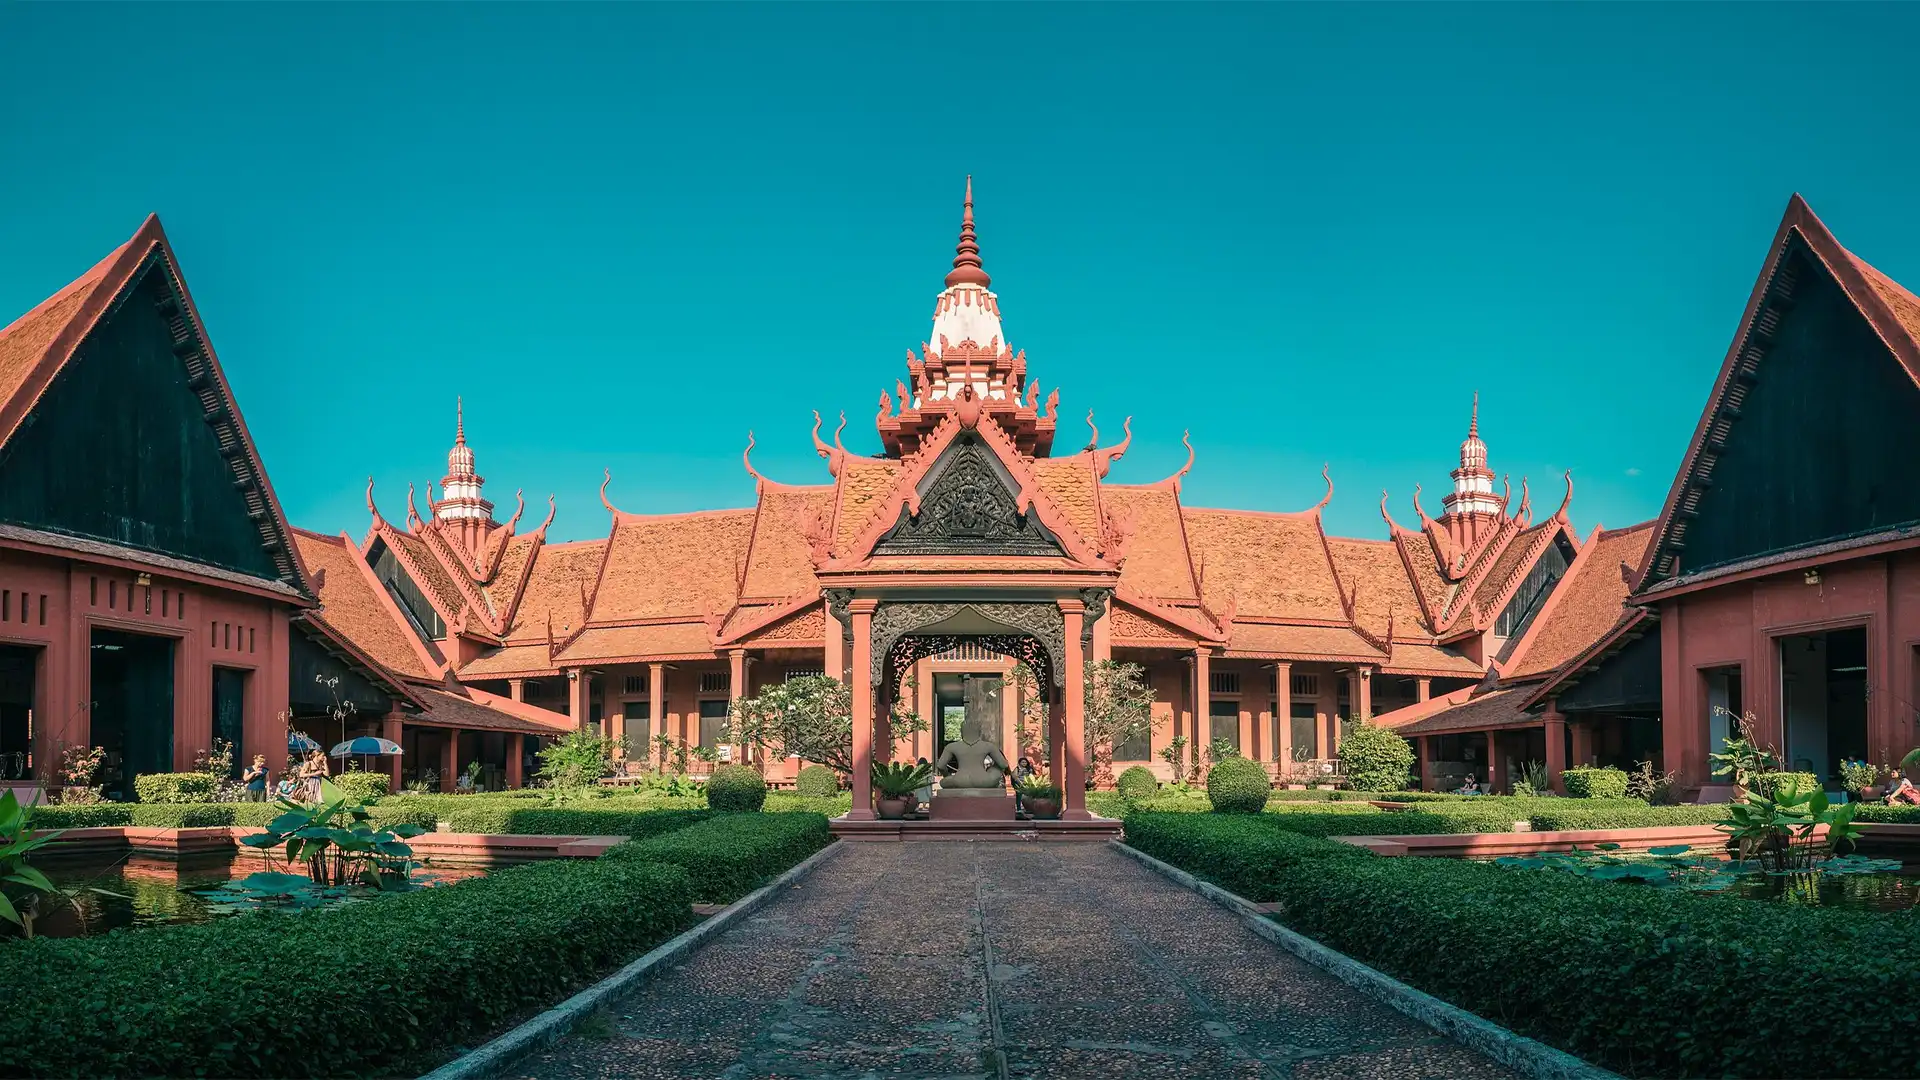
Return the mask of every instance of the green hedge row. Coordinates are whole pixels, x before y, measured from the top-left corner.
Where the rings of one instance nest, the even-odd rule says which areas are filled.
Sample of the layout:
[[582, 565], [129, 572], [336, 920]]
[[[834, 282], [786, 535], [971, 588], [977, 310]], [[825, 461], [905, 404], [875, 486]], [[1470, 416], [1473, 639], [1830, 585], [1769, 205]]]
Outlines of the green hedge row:
[[[185, 828], [227, 826], [264, 827], [283, 812], [271, 803], [202, 803], [196, 804], [98, 803], [85, 805], [42, 805], [34, 808], [32, 822], [35, 829], [59, 829], [128, 826], [159, 828]], [[436, 824], [431, 814], [413, 808], [383, 805], [372, 807], [374, 823], [383, 827], [401, 824], [417, 824], [430, 829]]]
[[[1289, 818], [1150, 815], [1129, 823], [1128, 843], [1254, 900], [1279, 902], [1286, 924], [1439, 997], [1629, 1076], [1832, 1076], [1920, 1074], [1920, 1008], [1909, 988], [1912, 957], [1920, 953], [1920, 922], [1905, 915], [1799, 906], [1643, 888], [1458, 860], [1351, 856], [1331, 844], [1277, 839]], [[1498, 957], [1494, 964], [1466, 964], [1470, 957]], [[1809, 1025], [1807, 1009], [1818, 1008], [1820, 1022]]]
[[1904, 823], [1920, 824], [1920, 806], [1877, 804], [1869, 803], [1860, 807], [1855, 813], [1855, 820], [1863, 822]]
[[9, 987], [8, 1036], [0, 1041], [0, 1076], [310, 1076], [393, 1075], [424, 1051], [489, 1030], [528, 1008], [551, 1004], [612, 965], [631, 959], [690, 924], [692, 892], [685, 872], [653, 861], [604, 858], [590, 862], [560, 861], [517, 867], [448, 886], [301, 914], [258, 914], [73, 939], [39, 939], [0, 946], [0, 984]]
[[1539, 831], [1638, 828], [1712, 824], [1727, 815], [1725, 804], [1709, 804], [1655, 807], [1646, 805], [1606, 805], [1603, 800], [1542, 800], [1543, 804], [1531, 811], [1530, 818], [1534, 828]]
[[831, 842], [827, 817], [818, 814], [794, 812], [775, 814], [723, 814], [691, 826], [613, 849], [602, 859], [650, 861], [674, 865], [688, 873], [696, 900], [724, 904], [740, 898]]
[[556, 806], [529, 805], [522, 803], [496, 803], [452, 809], [447, 819], [450, 832], [529, 835], [580, 835], [623, 836], [641, 840], [688, 826], [707, 818], [711, 812], [705, 809], [661, 810], [643, 807], [604, 807], [598, 803], [565, 804]]
[[203, 772], [145, 774], [136, 776], [134, 784], [136, 798], [142, 803], [196, 803], [209, 801], [215, 793], [216, 779], [211, 773]]

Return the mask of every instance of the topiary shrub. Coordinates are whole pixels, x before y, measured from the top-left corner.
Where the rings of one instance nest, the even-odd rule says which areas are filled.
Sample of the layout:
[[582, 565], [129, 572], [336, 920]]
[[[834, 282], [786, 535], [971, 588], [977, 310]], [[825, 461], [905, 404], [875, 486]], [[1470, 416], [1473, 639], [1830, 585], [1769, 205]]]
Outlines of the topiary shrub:
[[1816, 775], [1810, 772], [1797, 772], [1776, 771], [1754, 773], [1751, 787], [1756, 793], [1771, 797], [1786, 784], [1793, 783], [1801, 793], [1821, 790], [1824, 786]]
[[1270, 778], [1262, 764], [1240, 757], [1230, 757], [1218, 762], [1209, 769], [1206, 780], [1207, 795], [1214, 811], [1220, 813], [1252, 814], [1261, 812], [1265, 808], [1271, 789]]
[[373, 802], [388, 795], [390, 791], [390, 777], [385, 773], [357, 770], [352, 770], [330, 777], [332, 781], [353, 799], [363, 802]]
[[144, 803], [211, 803], [215, 790], [215, 779], [212, 774], [200, 772], [151, 774], [136, 776], [134, 786], [137, 799]]
[[1620, 769], [1609, 767], [1576, 767], [1563, 770], [1562, 777], [1567, 796], [1574, 798], [1624, 798], [1627, 788], [1627, 774]]
[[1127, 768], [1116, 781], [1116, 789], [1126, 802], [1131, 804], [1155, 797], [1159, 791], [1159, 782], [1150, 769], [1138, 765]]
[[1408, 740], [1391, 730], [1362, 722], [1340, 741], [1339, 752], [1347, 785], [1359, 791], [1397, 791], [1406, 788], [1415, 762], [1414, 752]]
[[801, 796], [818, 798], [839, 795], [840, 786], [838, 774], [828, 766], [819, 764], [807, 765], [800, 770], [796, 777], [794, 794]]
[[718, 812], [758, 812], [763, 808], [768, 790], [764, 778], [753, 768], [738, 764], [717, 766], [706, 785], [706, 793], [709, 807]]

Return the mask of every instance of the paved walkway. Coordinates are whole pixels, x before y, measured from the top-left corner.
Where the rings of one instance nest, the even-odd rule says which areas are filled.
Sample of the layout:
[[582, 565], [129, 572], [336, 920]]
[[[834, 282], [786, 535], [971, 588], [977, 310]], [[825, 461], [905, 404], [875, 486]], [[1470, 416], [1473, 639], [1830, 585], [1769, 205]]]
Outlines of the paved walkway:
[[1233, 915], [1099, 844], [871, 843], [850, 845], [796, 888], [611, 1008], [608, 1025], [574, 1034], [516, 1069], [516, 1075], [553, 1080], [584, 1077], [1089, 1078], [1118, 1077], [1476, 1078], [1512, 1076], [1505, 1068], [1374, 1001], [1248, 931]]

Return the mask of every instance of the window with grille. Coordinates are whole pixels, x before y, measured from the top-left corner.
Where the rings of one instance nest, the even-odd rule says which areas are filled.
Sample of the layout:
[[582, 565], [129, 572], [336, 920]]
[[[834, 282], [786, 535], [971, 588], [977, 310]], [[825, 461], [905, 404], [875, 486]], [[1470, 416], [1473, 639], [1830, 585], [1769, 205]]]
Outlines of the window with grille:
[[630, 694], [647, 693], [649, 688], [648, 683], [648, 674], [625, 675], [623, 692]]
[[701, 701], [699, 705], [699, 739], [698, 746], [702, 748], [717, 748], [725, 742], [729, 732], [729, 715], [727, 703], [718, 701]]
[[699, 688], [701, 693], [728, 693], [730, 689], [730, 672], [723, 671], [702, 673]]
[[1230, 672], [1211, 672], [1210, 677], [1210, 688], [1212, 693], [1235, 695], [1240, 692], [1240, 677], [1238, 673]]
[[1291, 694], [1299, 696], [1318, 696], [1319, 690], [1318, 674], [1313, 673], [1293, 674], [1291, 678]]
[[1224, 742], [1230, 745], [1235, 752], [1241, 752], [1239, 733], [1240, 711], [1237, 702], [1227, 701], [1211, 701], [1209, 707], [1209, 744]]
[[931, 659], [946, 661], [992, 662], [997, 664], [1005, 657], [976, 643], [964, 642], [955, 647], [933, 655]]

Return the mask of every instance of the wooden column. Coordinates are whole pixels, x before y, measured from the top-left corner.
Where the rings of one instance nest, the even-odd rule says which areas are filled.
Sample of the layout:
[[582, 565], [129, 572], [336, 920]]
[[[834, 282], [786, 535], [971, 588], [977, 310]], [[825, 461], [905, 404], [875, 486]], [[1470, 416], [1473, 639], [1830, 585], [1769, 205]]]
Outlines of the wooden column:
[[1486, 737], [1489, 779], [1489, 793], [1503, 793], [1506, 787], [1506, 763], [1503, 750], [1499, 742], [1497, 731], [1487, 731]]
[[1568, 724], [1571, 735], [1573, 764], [1583, 766], [1593, 764], [1592, 725], [1588, 721], [1573, 721]]
[[1199, 752], [1211, 746], [1211, 689], [1210, 650], [1203, 646], [1196, 648], [1194, 656], [1193, 703], [1193, 741], [1196, 758]]
[[[747, 696], [747, 685], [746, 650], [737, 648], [728, 651], [729, 667], [728, 699], [730, 710], [733, 702]], [[734, 756], [735, 762], [746, 763], [751, 759], [749, 748], [742, 744], [735, 744]]]
[[844, 681], [846, 677], [847, 658], [845, 652], [845, 628], [833, 613], [832, 606], [822, 603], [825, 619], [823, 661], [823, 675], [838, 681]]
[[1091, 820], [1085, 805], [1087, 767], [1085, 739], [1085, 655], [1081, 641], [1085, 608], [1079, 600], [1064, 600], [1060, 602], [1065, 625], [1064, 722], [1062, 755], [1065, 760], [1062, 820]]
[[1372, 715], [1371, 678], [1374, 670], [1366, 665], [1358, 668], [1357, 677], [1358, 696], [1355, 707], [1355, 719], [1371, 720]]
[[1291, 662], [1280, 661], [1275, 664], [1275, 689], [1274, 700], [1275, 730], [1274, 743], [1276, 759], [1279, 764], [1279, 779], [1283, 784], [1289, 779], [1292, 762], [1291, 685]]
[[521, 678], [509, 679], [510, 700], [517, 702], [525, 702], [525, 679]]
[[[403, 736], [403, 715], [395, 711], [382, 719], [382, 737], [398, 745], [402, 744]], [[390, 783], [390, 792], [397, 794], [403, 790], [402, 773], [402, 755], [392, 755], [387, 758]]]
[[[649, 664], [648, 690], [649, 694], [649, 724], [651, 729], [663, 734], [668, 733], [665, 718], [665, 697], [664, 693], [665, 665], [657, 662]], [[650, 746], [648, 753], [650, 759], [654, 757], [654, 752]]]
[[455, 789], [455, 781], [458, 770], [457, 751], [459, 733], [458, 729], [443, 729], [444, 739], [442, 749], [440, 767], [440, 788], [443, 793], [452, 793]]
[[1435, 767], [1435, 755], [1439, 741], [1434, 736], [1419, 736], [1419, 765], [1421, 790], [1430, 792], [1436, 790], [1437, 778]]
[[852, 805], [847, 815], [848, 820], [873, 820], [871, 776], [875, 719], [874, 687], [871, 677], [871, 620], [878, 601], [867, 599], [853, 601], [850, 611], [853, 628], [853, 643], [851, 659], [852, 733]]
[[1558, 794], [1565, 794], [1565, 786], [1562, 774], [1566, 767], [1567, 739], [1567, 725], [1565, 716], [1558, 711], [1556, 702], [1550, 699], [1544, 720], [1546, 766], [1552, 790]]
[[524, 754], [524, 734], [516, 732], [506, 734], [505, 741], [506, 754], [505, 783], [509, 790], [518, 789], [524, 786], [523, 764]]
[[1416, 703], [1426, 702], [1431, 697], [1431, 677], [1417, 677], [1416, 682]]

